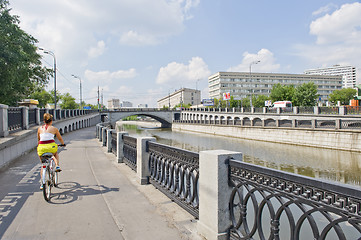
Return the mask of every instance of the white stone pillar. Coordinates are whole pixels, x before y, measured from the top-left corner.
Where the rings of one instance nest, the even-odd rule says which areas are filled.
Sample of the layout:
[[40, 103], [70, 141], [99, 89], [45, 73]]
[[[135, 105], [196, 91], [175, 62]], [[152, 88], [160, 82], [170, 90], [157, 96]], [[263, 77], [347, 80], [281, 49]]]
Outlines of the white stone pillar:
[[150, 174], [149, 167], [149, 154], [147, 151], [147, 142], [151, 141], [155, 141], [157, 140], [153, 137], [141, 137], [137, 138], [137, 180], [139, 184], [144, 185], [149, 183], [149, 178]]
[[3, 104], [0, 104], [0, 137], [5, 137], [9, 135], [8, 126], [8, 106]]
[[124, 154], [123, 153], [124, 143], [123, 136], [128, 135], [126, 136], [130, 135], [126, 132], [118, 132], [117, 135], [117, 162], [119, 163], [123, 163]]
[[29, 129], [29, 108], [27, 107], [21, 107], [22, 114], [22, 118], [23, 124], [22, 129], [25, 130]]
[[242, 153], [223, 150], [213, 150], [211, 151], [201, 151], [199, 157], [199, 219], [197, 226], [198, 233], [208, 240], [223, 240], [227, 239], [227, 232], [231, 225], [229, 210], [229, 200], [232, 189], [228, 184], [228, 166], [226, 162], [231, 158], [242, 160]]
[[107, 134], [107, 129], [108, 128], [104, 127], [102, 129], [102, 142], [103, 146], [106, 146]]
[[107, 136], [106, 134], [107, 138], [107, 142], [106, 143], [107, 147], [107, 151], [109, 154], [112, 150], [112, 143], [111, 145], [112, 141], [112, 135], [113, 129], [107, 129]]

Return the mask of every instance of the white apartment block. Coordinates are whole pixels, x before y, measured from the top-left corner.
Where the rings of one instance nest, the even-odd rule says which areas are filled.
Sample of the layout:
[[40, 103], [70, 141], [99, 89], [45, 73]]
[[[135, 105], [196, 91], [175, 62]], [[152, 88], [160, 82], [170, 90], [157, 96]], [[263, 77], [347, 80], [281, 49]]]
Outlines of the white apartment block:
[[119, 99], [110, 99], [112, 100], [108, 100], [108, 109], [116, 109], [120, 108], [120, 103]]
[[221, 99], [224, 93], [230, 92], [230, 95], [236, 99], [240, 99], [248, 97], [252, 95], [269, 95], [273, 86], [274, 85], [279, 83], [283, 85], [290, 85], [297, 86], [309, 82], [314, 82], [318, 89], [318, 93], [323, 103], [327, 102], [328, 96], [335, 90], [342, 88], [342, 77], [340, 76], [317, 75], [301, 74], [266, 73], [233, 72], [218, 72], [208, 78], [209, 82], [209, 96], [212, 100], [214, 98]]
[[133, 104], [130, 102], [126, 101], [122, 101], [121, 103], [120, 101], [120, 107], [123, 108], [129, 108], [133, 107]]
[[176, 106], [177, 105], [181, 104], [188, 105], [186, 104], [196, 105], [200, 105], [201, 103], [201, 91], [199, 90], [191, 89], [187, 88], [183, 88], [179, 90], [178, 90], [173, 93], [172, 93], [167, 96], [162, 98], [157, 101], [158, 108], [168, 107], [172, 108]]
[[355, 88], [356, 86], [356, 68], [351, 66], [345, 66], [335, 65], [332, 67], [322, 68], [306, 70], [304, 73], [307, 74], [320, 75], [341, 76], [342, 76], [342, 88]]

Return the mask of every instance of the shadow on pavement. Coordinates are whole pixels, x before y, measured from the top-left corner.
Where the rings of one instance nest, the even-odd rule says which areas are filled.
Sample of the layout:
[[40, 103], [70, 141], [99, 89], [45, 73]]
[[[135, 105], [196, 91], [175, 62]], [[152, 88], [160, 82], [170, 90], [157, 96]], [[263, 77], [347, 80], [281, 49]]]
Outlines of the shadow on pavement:
[[52, 194], [49, 203], [56, 204], [68, 204], [78, 200], [80, 197], [92, 195], [104, 194], [110, 192], [114, 192], [119, 191], [119, 188], [110, 188], [103, 185], [82, 185], [76, 182], [61, 182], [63, 183], [59, 183], [57, 187], [52, 189]]

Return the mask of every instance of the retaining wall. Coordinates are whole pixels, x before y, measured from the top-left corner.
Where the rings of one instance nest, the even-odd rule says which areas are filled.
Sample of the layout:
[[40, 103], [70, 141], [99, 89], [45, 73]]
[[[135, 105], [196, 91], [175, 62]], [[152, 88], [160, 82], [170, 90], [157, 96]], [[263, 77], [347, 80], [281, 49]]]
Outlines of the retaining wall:
[[208, 134], [252, 140], [296, 145], [307, 146], [331, 149], [361, 152], [361, 133], [356, 131], [334, 130], [335, 131], [320, 129], [315, 130], [305, 129], [268, 128], [246, 127], [222, 126], [216, 125], [185, 124], [174, 123], [172, 125], [172, 130], [188, 131]]

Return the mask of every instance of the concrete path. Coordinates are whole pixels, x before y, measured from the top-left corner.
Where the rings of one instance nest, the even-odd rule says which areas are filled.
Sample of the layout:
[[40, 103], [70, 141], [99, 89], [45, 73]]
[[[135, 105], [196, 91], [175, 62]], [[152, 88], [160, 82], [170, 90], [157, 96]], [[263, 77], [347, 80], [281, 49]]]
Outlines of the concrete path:
[[193, 217], [171, 201], [151, 185], [141, 186], [136, 183], [135, 173], [127, 165], [115, 163], [115, 155], [104, 152], [107, 151], [95, 137], [95, 126], [66, 134], [63, 137], [68, 146], [60, 152], [60, 164], [63, 170], [59, 175], [59, 188], [53, 188], [52, 198], [49, 203], [44, 200], [42, 193], [39, 189], [39, 175], [40, 165], [35, 151], [20, 158], [6, 168], [0, 169], [0, 239], [124, 239], [128, 240], [143, 239], [201, 239], [196, 233], [196, 222]]

